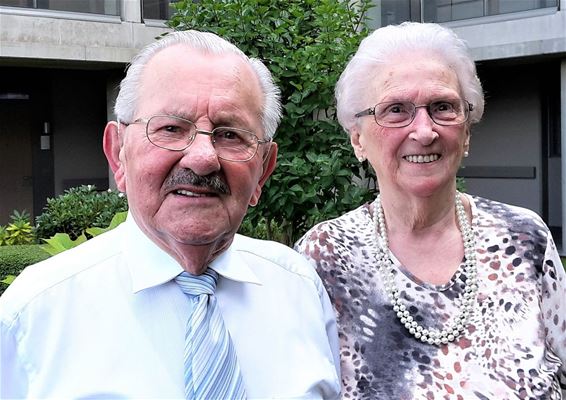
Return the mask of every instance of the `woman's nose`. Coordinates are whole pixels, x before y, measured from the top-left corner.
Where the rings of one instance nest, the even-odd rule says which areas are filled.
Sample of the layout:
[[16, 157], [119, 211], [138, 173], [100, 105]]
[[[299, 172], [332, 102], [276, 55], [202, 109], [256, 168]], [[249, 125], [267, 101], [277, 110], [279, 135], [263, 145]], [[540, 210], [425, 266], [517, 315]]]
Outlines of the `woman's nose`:
[[410, 139], [419, 141], [423, 146], [427, 146], [433, 143], [436, 138], [438, 137], [438, 133], [434, 129], [434, 122], [430, 116], [426, 107], [420, 107], [415, 110], [415, 117], [411, 125], [412, 129], [410, 135]]

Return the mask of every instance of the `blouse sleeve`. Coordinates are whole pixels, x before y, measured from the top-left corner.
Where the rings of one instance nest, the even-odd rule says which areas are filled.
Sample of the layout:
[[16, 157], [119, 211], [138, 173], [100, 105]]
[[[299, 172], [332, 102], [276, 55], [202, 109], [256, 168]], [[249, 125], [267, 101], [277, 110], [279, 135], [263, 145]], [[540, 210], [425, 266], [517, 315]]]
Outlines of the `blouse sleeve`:
[[547, 345], [552, 353], [560, 359], [561, 365], [558, 374], [559, 380], [564, 396], [566, 396], [566, 273], [554, 242], [549, 232], [543, 267], [542, 286], [542, 304], [541, 304], [547, 340]]

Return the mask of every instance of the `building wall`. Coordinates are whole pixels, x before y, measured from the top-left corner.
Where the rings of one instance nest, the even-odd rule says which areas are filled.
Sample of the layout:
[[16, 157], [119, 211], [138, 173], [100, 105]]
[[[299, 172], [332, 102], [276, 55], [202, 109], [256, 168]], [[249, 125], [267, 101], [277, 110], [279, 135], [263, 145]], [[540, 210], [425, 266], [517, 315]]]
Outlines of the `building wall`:
[[[14, 8], [10, 7], [0, 7], [0, 60], [7, 62], [10, 58], [19, 63], [27, 61], [36, 63], [40, 60], [69, 61], [75, 63], [81, 63], [82, 67], [103, 63], [127, 63], [140, 48], [168, 30], [163, 26], [148, 26], [142, 23], [140, 14], [120, 17]], [[129, 6], [134, 2], [130, 0], [123, 3]]]
[[[529, 66], [508, 66], [480, 71], [486, 95], [486, 103], [484, 119], [472, 129], [470, 156], [464, 162], [465, 168], [481, 167], [490, 169], [487, 174], [493, 177], [477, 178], [466, 178], [466, 186], [470, 193], [476, 194], [532, 209], [543, 215], [542, 146], [540, 84], [537, 75], [539, 67]], [[522, 167], [531, 169], [535, 172], [533, 178], [519, 177], [521, 173], [509, 167]]]
[[553, 10], [549, 11], [545, 9], [537, 11], [532, 11], [451, 22], [444, 24], [451, 28], [461, 37], [466, 40], [476, 61], [497, 60], [519, 57], [539, 56], [546, 54], [566, 54], [566, 0], [561, 0], [559, 11]]

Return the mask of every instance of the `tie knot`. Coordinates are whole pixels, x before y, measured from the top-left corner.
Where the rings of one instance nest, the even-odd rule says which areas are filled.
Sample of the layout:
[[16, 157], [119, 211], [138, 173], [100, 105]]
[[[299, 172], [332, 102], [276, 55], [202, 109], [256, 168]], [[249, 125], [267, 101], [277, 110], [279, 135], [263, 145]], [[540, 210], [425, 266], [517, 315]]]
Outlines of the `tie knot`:
[[176, 277], [175, 280], [185, 294], [195, 296], [203, 294], [213, 295], [215, 291], [218, 275], [215, 271], [209, 268], [202, 275], [192, 275], [186, 272], [183, 272]]

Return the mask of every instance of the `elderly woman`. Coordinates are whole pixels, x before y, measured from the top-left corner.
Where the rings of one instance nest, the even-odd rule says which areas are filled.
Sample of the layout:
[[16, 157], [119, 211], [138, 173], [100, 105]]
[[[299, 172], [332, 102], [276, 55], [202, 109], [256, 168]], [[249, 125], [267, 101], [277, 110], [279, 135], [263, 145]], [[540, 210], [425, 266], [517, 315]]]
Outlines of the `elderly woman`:
[[350, 136], [351, 144], [360, 162], [367, 159], [376, 172], [380, 193], [375, 200], [339, 218], [316, 225], [295, 246], [315, 264], [333, 301], [338, 316], [341, 344], [343, 397], [349, 399], [561, 399], [561, 389], [566, 388], [566, 276], [549, 230], [540, 218], [529, 210], [457, 192], [455, 177], [463, 157], [468, 155], [471, 126], [482, 117], [484, 102], [481, 85], [466, 46], [452, 31], [435, 24], [406, 23], [378, 29], [364, 41], [337, 83], [336, 95], [339, 121]]

